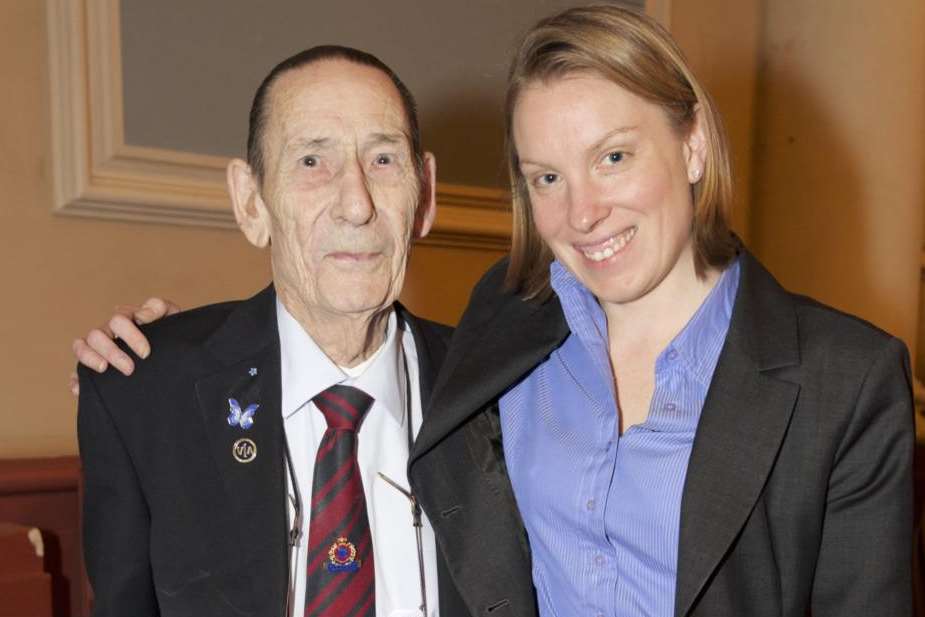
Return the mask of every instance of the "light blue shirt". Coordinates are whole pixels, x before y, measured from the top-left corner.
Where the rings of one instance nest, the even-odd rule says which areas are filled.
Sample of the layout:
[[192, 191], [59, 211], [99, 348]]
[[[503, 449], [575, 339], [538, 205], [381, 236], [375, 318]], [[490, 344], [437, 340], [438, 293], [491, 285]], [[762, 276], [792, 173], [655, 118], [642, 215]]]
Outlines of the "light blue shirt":
[[685, 327], [658, 356], [655, 367], [655, 387], [646, 421], [619, 434], [619, 414], [614, 393], [605, 315], [592, 294], [557, 261], [551, 265], [551, 283], [560, 300], [571, 334], [554, 353], [499, 400], [504, 452], [513, 488], [529, 537], [533, 562], [533, 574], [541, 617], [605, 616], [610, 617], [671, 617], [674, 611], [681, 497], [693, 440], [706, 395], [729, 325], [739, 279], [738, 261], [729, 266]]

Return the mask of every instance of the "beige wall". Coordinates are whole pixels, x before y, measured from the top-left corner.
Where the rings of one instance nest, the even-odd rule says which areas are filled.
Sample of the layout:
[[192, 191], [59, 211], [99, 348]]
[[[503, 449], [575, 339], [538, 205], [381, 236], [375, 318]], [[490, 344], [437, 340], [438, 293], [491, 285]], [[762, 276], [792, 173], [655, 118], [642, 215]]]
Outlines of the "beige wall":
[[920, 379], [925, 373], [925, 293], [922, 270], [925, 211], [925, 38], [925, 4], [918, 0], [899, 0], [886, 6], [857, 0], [841, 2], [690, 0], [654, 1], [724, 115], [734, 154], [738, 195], [734, 227], [785, 286], [861, 316], [906, 340]]
[[920, 0], [893, 0], [887, 4], [858, 0], [811, 2], [800, 0], [776, 0], [765, 5], [752, 190], [752, 238], [756, 251], [785, 285], [872, 321], [916, 347], [925, 185], [925, 4]]
[[925, 4], [919, 0], [897, 0], [886, 5], [864, 1], [742, 0], [672, 0], [664, 18], [725, 117], [734, 156], [738, 195], [734, 220], [736, 230], [786, 287], [861, 316], [904, 339], [915, 357], [921, 335], [919, 301], [925, 217], [925, 37]]

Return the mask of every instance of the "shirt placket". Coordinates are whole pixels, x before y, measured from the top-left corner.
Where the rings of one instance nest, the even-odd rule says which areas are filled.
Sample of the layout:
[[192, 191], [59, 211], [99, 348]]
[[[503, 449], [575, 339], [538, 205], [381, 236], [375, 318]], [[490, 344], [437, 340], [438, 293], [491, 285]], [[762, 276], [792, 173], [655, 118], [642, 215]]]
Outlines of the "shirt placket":
[[[613, 606], [614, 591], [619, 582], [619, 570], [617, 566], [617, 552], [607, 536], [606, 525], [606, 514], [608, 502], [611, 497], [610, 489], [620, 443], [616, 428], [618, 424], [618, 411], [613, 390], [605, 400], [595, 402], [596, 437], [594, 441], [594, 462], [591, 481], [578, 506], [586, 517], [590, 537], [594, 539], [589, 545], [586, 556], [590, 577], [590, 587], [586, 596], [589, 614], [595, 617], [605, 617], [608, 613], [608, 607]], [[608, 350], [602, 345], [595, 345], [593, 350], [595, 361], [604, 379], [610, 379], [611, 371]]]

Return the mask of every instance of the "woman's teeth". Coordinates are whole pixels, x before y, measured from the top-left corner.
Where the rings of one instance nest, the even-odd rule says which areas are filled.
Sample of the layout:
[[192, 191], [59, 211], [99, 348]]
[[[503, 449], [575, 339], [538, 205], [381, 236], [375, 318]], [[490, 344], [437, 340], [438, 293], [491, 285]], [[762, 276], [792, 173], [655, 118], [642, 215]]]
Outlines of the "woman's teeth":
[[592, 251], [582, 251], [585, 257], [595, 262], [599, 262], [609, 258], [624, 248], [632, 239], [638, 228], [634, 226], [625, 231], [607, 240], [602, 247]]

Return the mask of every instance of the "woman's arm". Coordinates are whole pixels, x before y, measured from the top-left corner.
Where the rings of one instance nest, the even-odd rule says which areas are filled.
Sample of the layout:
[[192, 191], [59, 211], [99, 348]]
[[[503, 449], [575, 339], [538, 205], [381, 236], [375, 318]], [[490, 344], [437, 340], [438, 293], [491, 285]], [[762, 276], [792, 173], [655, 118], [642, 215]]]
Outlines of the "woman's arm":
[[908, 351], [898, 339], [890, 339], [886, 347], [874, 358], [859, 392], [855, 409], [836, 452], [829, 482], [822, 536], [812, 592], [812, 614], [816, 617], [866, 617], [873, 615], [912, 616], [911, 553], [912, 549], [914, 418]]

